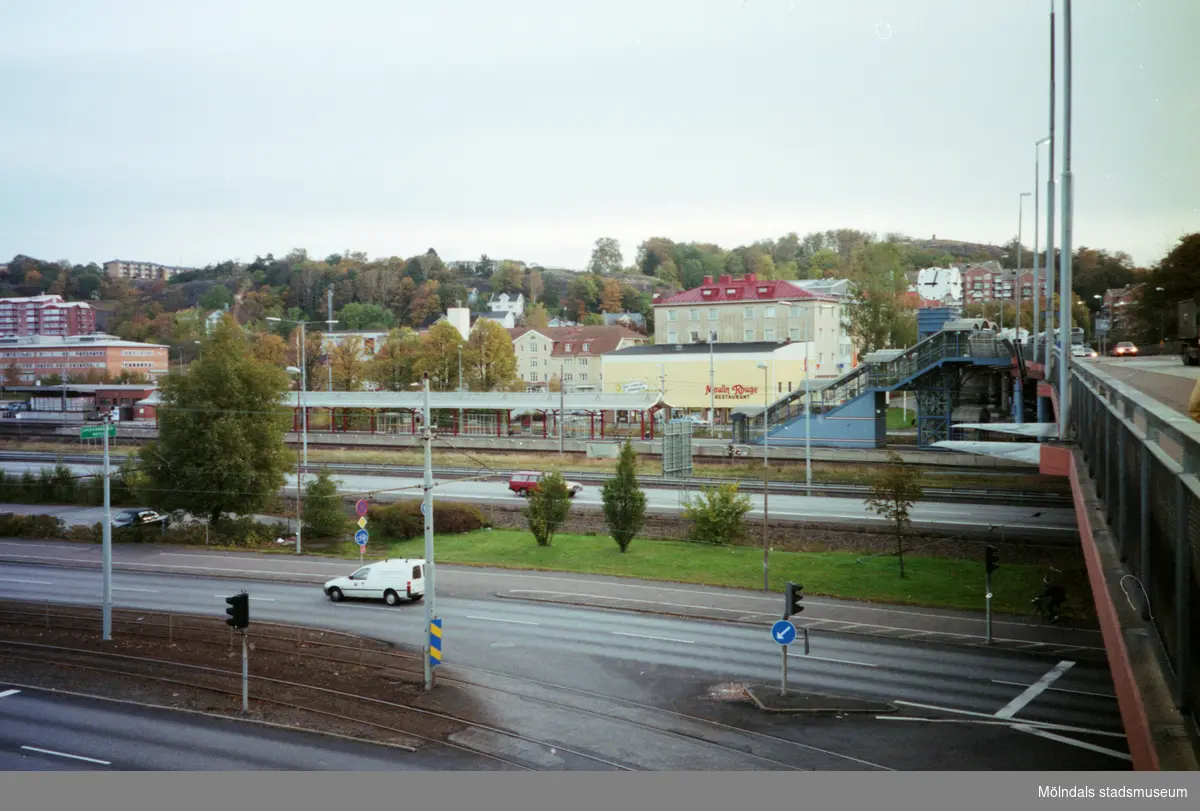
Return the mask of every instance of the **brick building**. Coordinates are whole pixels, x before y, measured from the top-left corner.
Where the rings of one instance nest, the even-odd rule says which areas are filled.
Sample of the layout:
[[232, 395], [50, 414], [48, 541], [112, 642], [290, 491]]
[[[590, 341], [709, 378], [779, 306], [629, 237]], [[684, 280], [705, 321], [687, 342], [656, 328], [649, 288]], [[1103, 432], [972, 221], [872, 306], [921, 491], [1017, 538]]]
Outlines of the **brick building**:
[[0, 299], [0, 337], [7, 337], [31, 335], [68, 336], [93, 333], [96, 328], [96, 313], [87, 302], [66, 302], [61, 295], [39, 295], [41, 296], [6, 298]]
[[65, 379], [70, 375], [82, 377], [93, 371], [114, 380], [123, 372], [142, 372], [152, 381], [168, 372], [168, 346], [127, 341], [102, 333], [78, 336], [47, 336], [37, 335], [0, 338], [0, 373], [8, 379], [14, 367], [20, 383], [33, 383], [56, 373]]

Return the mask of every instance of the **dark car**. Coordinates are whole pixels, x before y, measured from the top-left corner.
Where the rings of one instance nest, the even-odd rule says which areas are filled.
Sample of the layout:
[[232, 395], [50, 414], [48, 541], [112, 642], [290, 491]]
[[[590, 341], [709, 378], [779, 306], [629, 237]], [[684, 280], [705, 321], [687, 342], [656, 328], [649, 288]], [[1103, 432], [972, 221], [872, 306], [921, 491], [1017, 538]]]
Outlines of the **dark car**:
[[165, 522], [167, 518], [153, 510], [145, 509], [133, 509], [123, 511], [114, 517], [112, 523], [116, 527], [139, 526], [159, 522]]

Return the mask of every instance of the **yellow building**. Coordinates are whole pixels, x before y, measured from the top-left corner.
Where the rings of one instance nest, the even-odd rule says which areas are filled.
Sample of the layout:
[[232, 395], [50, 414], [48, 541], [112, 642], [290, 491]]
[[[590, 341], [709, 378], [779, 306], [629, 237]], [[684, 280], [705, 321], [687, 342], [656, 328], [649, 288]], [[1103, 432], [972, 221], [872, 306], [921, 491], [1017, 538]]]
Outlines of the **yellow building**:
[[608, 393], [634, 393], [642, 391], [661, 391], [677, 417], [681, 412], [707, 418], [710, 407], [715, 409], [715, 423], [728, 423], [734, 410], [760, 410], [764, 405], [804, 385], [803, 380], [818, 373], [812, 342], [760, 342], [632, 346], [603, 355], [603, 392]]

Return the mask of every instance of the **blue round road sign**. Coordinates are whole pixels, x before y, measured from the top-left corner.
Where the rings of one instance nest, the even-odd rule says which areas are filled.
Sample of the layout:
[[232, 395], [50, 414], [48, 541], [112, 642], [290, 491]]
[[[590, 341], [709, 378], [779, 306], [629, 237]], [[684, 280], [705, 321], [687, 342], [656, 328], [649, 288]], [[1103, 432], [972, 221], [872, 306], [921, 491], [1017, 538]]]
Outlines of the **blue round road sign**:
[[355, 535], [355, 540], [358, 545], [365, 546], [368, 540], [368, 532], [364, 529], [359, 529]]
[[796, 627], [789, 621], [785, 620], [781, 620], [774, 623], [771, 630], [773, 639], [781, 645], [788, 645], [795, 641], [797, 634]]

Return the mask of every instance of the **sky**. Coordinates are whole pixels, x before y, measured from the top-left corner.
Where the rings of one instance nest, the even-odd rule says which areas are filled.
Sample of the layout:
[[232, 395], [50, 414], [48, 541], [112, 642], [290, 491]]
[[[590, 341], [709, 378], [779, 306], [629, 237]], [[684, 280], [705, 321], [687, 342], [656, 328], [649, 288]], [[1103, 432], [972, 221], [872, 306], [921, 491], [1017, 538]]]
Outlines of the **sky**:
[[[351, 249], [376, 256], [410, 256], [434, 247], [443, 259], [515, 258], [548, 266], [583, 268], [598, 237], [616, 237], [629, 264], [642, 240], [655, 236], [736, 245], [787, 234], [843, 227], [999, 244], [1020, 233], [1031, 246], [1036, 222], [1044, 246], [1048, 153], [1034, 143], [1049, 133], [1049, 12], [1057, 7], [1059, 79], [1055, 181], [1064, 169], [1064, 0], [422, 0], [266, 0], [193, 3], [122, 0], [0, 0], [0, 262], [17, 254], [83, 263], [117, 258], [196, 266], [306, 248], [312, 257]], [[1075, 0], [1073, 11], [1072, 171], [1075, 183], [1073, 245], [1130, 253], [1138, 265], [1151, 265], [1200, 224], [1200, 61], [1191, 39], [1200, 26], [1197, 0]], [[1039, 216], [1034, 207], [1035, 161], [1040, 153]], [[1060, 201], [1055, 215], [1056, 244], [1062, 246]]]

